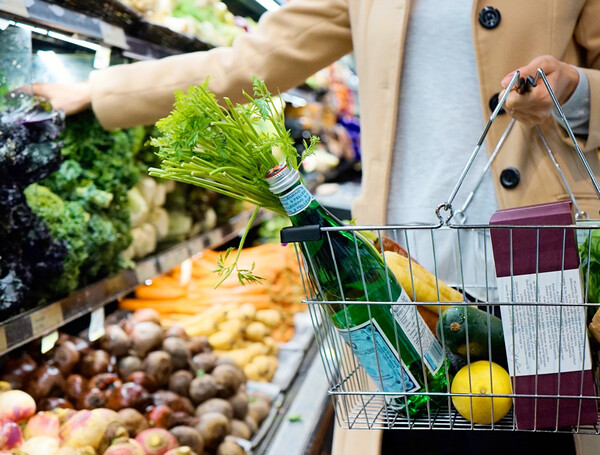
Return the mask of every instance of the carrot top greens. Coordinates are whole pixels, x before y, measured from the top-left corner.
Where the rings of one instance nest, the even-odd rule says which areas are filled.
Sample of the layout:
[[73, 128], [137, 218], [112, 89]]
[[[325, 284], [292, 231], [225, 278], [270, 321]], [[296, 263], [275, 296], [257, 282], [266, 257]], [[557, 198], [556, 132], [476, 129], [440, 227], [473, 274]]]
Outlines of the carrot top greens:
[[[156, 177], [167, 178], [199, 186], [256, 205], [255, 209], [241, 238], [237, 254], [232, 264], [227, 265], [226, 261], [230, 253], [231, 248], [222, 256], [216, 271], [225, 279], [236, 269], [241, 283], [254, 282], [263, 279], [252, 274], [252, 269], [238, 269], [237, 262], [247, 234], [260, 208], [264, 208], [282, 215], [286, 214], [277, 196], [270, 192], [264, 177], [266, 172], [283, 160], [292, 168], [297, 169], [300, 163], [299, 157], [289, 133], [285, 128], [283, 110], [273, 98], [262, 80], [253, 77], [254, 96], [244, 93], [249, 102], [243, 105], [234, 105], [228, 98], [224, 98], [225, 106], [220, 105], [215, 96], [208, 88], [208, 78], [203, 84], [191, 87], [186, 93], [177, 91], [174, 109], [169, 116], [158, 121], [156, 125], [160, 133], [160, 137], [152, 138], [151, 143], [158, 148], [157, 154], [161, 160], [161, 168], [149, 168], [149, 174]], [[304, 158], [314, 152], [319, 140], [312, 136], [310, 142], [305, 144]]]

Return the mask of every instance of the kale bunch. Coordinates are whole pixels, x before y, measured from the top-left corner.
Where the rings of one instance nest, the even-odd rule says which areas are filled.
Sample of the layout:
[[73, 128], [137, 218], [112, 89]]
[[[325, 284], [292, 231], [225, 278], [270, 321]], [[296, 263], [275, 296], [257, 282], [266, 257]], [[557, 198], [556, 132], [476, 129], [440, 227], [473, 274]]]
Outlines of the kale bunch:
[[45, 223], [33, 213], [27, 203], [24, 190], [30, 184], [44, 178], [57, 169], [61, 162], [60, 147], [57, 140], [64, 126], [64, 117], [60, 112], [52, 110], [50, 105], [35, 97], [19, 95], [4, 102], [0, 114], [0, 319], [5, 319], [24, 309], [28, 309], [38, 304], [39, 296], [45, 294], [45, 285], [63, 272], [63, 261], [67, 254], [66, 245], [52, 237]]
[[146, 136], [146, 128], [140, 127], [124, 130], [105, 131], [90, 110], [68, 118], [66, 128], [62, 136], [63, 146], [61, 153], [65, 160], [57, 171], [41, 182], [45, 186], [53, 193], [65, 201], [65, 205], [78, 204], [87, 215], [87, 225], [83, 238], [85, 242], [85, 257], [79, 253], [79, 247], [70, 249], [76, 256], [79, 286], [82, 286], [117, 272], [128, 265], [121, 254], [131, 243], [131, 227], [127, 194], [128, 190], [140, 180], [141, 172], [134, 160], [135, 155], [142, 146]]

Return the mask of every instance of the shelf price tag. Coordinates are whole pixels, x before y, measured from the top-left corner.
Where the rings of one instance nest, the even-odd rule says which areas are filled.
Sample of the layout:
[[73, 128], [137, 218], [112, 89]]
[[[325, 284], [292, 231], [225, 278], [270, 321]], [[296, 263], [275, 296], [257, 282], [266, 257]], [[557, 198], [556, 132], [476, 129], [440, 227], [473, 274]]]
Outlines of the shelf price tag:
[[39, 337], [51, 329], [55, 328], [63, 322], [62, 308], [59, 302], [58, 302], [39, 310], [31, 314], [30, 319], [32, 327], [33, 337]]
[[50, 351], [55, 345], [59, 337], [59, 334], [57, 330], [55, 330], [41, 339], [41, 353], [44, 354]]
[[5, 329], [4, 327], [0, 327], [0, 354], [7, 350], [8, 346], [7, 341]]
[[112, 45], [124, 49], [128, 49], [129, 47], [127, 43], [126, 36], [124, 30], [121, 28], [105, 22], [100, 22], [100, 27], [103, 40], [106, 44]]
[[180, 268], [180, 282], [181, 286], [185, 286], [189, 284], [191, 280], [192, 276], [193, 263], [191, 259], [186, 259], [181, 263]]
[[105, 314], [104, 307], [102, 306], [92, 312], [90, 316], [90, 325], [88, 331], [88, 338], [90, 342], [95, 341], [102, 337], [105, 333]]
[[93, 62], [93, 69], [103, 69], [110, 66], [111, 48], [106, 46], [98, 46], [100, 47], [96, 50]]
[[0, 0], [0, 10], [23, 17], [30, 17], [24, 0]]

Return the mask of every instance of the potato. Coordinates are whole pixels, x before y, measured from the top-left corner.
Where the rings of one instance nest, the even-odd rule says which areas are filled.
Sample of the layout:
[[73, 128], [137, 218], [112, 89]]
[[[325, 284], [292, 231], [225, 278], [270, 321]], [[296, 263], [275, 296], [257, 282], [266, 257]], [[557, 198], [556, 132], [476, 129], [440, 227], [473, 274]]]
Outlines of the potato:
[[261, 322], [271, 328], [274, 328], [280, 325], [282, 321], [282, 317], [280, 311], [275, 309], [265, 309], [257, 311], [255, 317], [256, 321]]
[[232, 333], [225, 331], [220, 331], [213, 334], [208, 337], [209, 343], [214, 349], [224, 350], [228, 350], [232, 348], [237, 338]]
[[264, 339], [270, 332], [266, 325], [261, 322], [255, 321], [251, 323], [246, 327], [245, 335], [248, 340], [255, 341], [260, 341]]

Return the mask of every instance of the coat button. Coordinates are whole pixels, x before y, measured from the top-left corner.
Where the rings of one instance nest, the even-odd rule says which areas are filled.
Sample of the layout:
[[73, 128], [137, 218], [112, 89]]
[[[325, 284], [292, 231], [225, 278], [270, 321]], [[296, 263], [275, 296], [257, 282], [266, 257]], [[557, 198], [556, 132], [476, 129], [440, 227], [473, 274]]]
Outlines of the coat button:
[[507, 189], [512, 189], [516, 187], [519, 183], [520, 179], [520, 175], [519, 171], [515, 168], [510, 167], [503, 170], [500, 175], [500, 182], [503, 187]]
[[479, 21], [482, 26], [487, 29], [491, 29], [496, 28], [499, 24], [501, 20], [501, 16], [499, 10], [491, 6], [487, 6], [482, 9], [479, 15]]
[[[499, 102], [499, 92], [492, 95], [492, 96], [489, 101], [489, 107], [492, 112], [495, 110]], [[506, 112], [504, 108], [503, 107], [499, 109], [498, 115], [503, 114]]]

